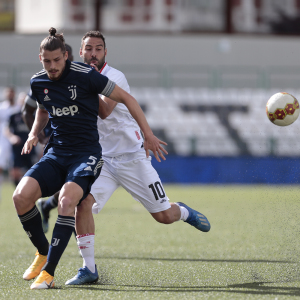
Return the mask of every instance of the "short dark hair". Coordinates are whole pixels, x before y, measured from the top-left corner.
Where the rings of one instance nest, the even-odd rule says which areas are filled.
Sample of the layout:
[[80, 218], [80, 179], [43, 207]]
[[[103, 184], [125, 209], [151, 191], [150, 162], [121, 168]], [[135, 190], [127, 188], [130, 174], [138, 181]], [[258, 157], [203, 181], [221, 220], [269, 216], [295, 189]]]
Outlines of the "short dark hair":
[[104, 35], [99, 31], [88, 31], [82, 38], [81, 43], [81, 47], [83, 44], [85, 39], [89, 37], [93, 37], [100, 38], [103, 40], [104, 44], [104, 48], [106, 48], [106, 44]]
[[66, 51], [65, 42], [62, 32], [61, 34], [57, 34], [55, 28], [51, 27], [49, 30], [50, 35], [43, 40], [40, 45], [40, 54], [44, 48], [44, 50], [52, 51], [56, 50], [60, 48], [64, 54]]
[[71, 61], [75, 60], [74, 59], [72, 52], [72, 47], [70, 45], [66, 44], [65, 45], [66, 50], [68, 53], [68, 59]]

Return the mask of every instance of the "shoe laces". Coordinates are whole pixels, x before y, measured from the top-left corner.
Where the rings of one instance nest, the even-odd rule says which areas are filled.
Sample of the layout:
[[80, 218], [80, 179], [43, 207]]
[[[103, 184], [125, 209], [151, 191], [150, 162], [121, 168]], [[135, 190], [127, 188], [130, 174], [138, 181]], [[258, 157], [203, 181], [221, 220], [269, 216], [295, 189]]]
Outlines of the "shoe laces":
[[82, 268], [79, 268], [78, 272], [78, 276], [77, 274], [78, 278], [80, 278], [85, 277], [87, 274], [86, 269]]

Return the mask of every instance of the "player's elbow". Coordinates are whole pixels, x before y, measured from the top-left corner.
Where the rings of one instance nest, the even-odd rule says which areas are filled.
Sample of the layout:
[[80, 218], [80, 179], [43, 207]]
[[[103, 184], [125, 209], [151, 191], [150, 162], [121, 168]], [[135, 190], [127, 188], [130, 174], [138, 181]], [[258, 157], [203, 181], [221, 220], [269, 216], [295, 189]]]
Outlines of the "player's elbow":
[[103, 120], [107, 118], [109, 114], [105, 112], [101, 111], [101, 113], [99, 110], [98, 115], [102, 120]]

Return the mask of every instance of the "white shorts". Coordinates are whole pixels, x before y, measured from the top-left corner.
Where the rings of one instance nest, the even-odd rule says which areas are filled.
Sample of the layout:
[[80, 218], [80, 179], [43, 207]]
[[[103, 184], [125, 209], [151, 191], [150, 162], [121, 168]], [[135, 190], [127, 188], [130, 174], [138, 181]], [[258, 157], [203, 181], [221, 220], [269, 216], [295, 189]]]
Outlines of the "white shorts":
[[92, 212], [96, 214], [100, 212], [115, 190], [121, 185], [125, 190], [131, 194], [133, 198], [139, 202], [151, 213], [161, 212], [170, 208], [169, 198], [166, 195], [158, 175], [151, 163], [151, 157], [147, 158], [144, 149], [141, 149], [141, 151], [125, 154], [111, 158], [112, 157], [103, 157], [104, 163], [100, 175], [92, 186], [90, 194], [92, 194], [96, 202], [93, 206]]

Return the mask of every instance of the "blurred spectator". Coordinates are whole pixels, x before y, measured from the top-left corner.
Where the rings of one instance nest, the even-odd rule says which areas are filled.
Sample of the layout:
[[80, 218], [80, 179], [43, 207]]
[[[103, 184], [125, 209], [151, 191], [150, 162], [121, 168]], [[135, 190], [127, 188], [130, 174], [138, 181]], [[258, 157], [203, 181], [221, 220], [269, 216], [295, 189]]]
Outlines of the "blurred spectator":
[[13, 162], [13, 166], [10, 171], [10, 175], [12, 179], [16, 186], [19, 182], [25, 173], [33, 164], [33, 158], [35, 154], [35, 148], [31, 153], [27, 155], [21, 155], [22, 148], [28, 137], [29, 130], [27, 126], [24, 122], [22, 116], [21, 108], [25, 102], [26, 93], [20, 93], [18, 97], [17, 103], [19, 108], [18, 112], [11, 115], [8, 122], [5, 132], [7, 138], [12, 146]]
[[0, 104], [0, 188], [3, 180], [3, 170], [8, 170], [10, 166], [11, 160], [11, 145], [7, 138], [5, 134], [5, 130], [9, 119], [11, 115], [19, 111], [22, 108], [14, 103], [15, 97], [15, 91], [13, 87], [7, 87], [4, 91], [4, 95], [3, 100]]

